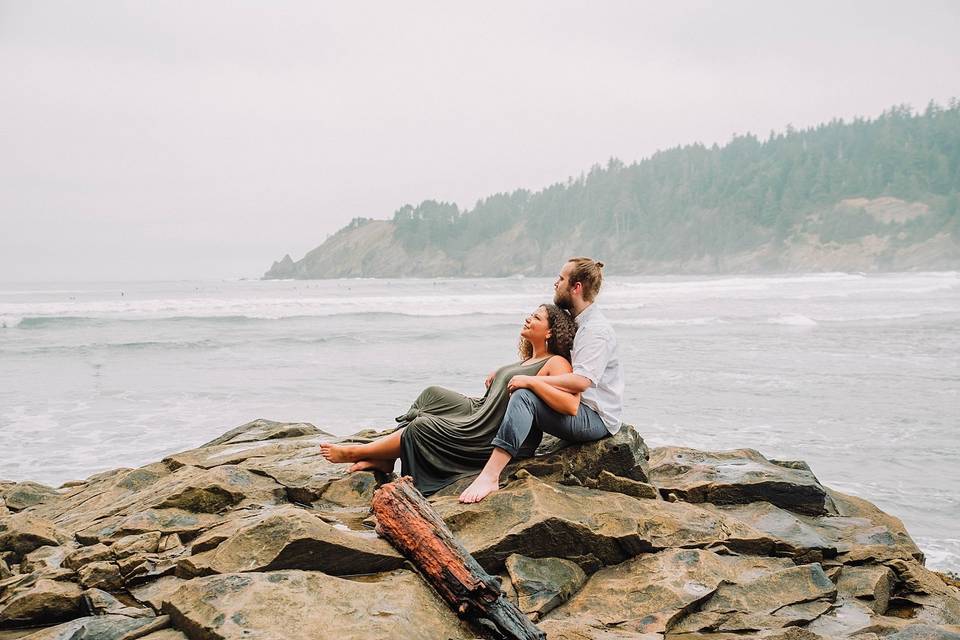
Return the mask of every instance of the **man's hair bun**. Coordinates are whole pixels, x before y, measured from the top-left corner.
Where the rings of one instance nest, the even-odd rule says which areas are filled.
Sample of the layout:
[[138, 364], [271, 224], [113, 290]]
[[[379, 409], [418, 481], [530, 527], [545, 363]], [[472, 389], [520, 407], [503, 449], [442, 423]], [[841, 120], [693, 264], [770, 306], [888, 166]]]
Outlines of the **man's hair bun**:
[[569, 284], [573, 285], [580, 282], [583, 286], [583, 299], [588, 302], [592, 302], [599, 291], [601, 287], [603, 274], [602, 273], [603, 263], [587, 257], [575, 257], [569, 259], [568, 262], [574, 264], [569, 274]]

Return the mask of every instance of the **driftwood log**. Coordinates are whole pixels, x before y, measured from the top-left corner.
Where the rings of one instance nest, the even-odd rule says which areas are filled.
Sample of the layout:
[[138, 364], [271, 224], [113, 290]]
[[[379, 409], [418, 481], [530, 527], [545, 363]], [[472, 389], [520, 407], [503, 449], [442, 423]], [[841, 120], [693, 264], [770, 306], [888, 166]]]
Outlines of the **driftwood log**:
[[392, 543], [401, 553], [417, 567], [423, 577], [434, 589], [461, 617], [475, 622], [495, 637], [522, 640], [545, 640], [546, 635], [501, 593], [500, 579], [487, 573], [459, 542], [407, 476], [378, 488], [372, 502], [372, 509], [377, 521], [376, 531]]

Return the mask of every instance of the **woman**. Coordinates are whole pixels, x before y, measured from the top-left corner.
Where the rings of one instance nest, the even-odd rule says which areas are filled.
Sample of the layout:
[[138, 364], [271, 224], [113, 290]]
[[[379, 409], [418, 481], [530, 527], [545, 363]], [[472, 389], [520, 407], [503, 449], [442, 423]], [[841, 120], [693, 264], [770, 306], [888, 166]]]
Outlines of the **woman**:
[[[474, 474], [481, 469], [493, 450], [492, 442], [506, 410], [510, 392], [518, 388], [529, 388], [555, 411], [576, 415], [580, 400], [579, 394], [571, 394], [548, 385], [536, 383], [535, 376], [558, 375], [572, 372], [569, 356], [577, 326], [567, 312], [552, 304], [543, 304], [526, 319], [520, 333], [520, 361], [500, 368], [486, 379], [487, 390], [483, 398], [471, 398], [441, 387], [431, 386], [424, 390], [406, 413], [396, 419], [401, 425], [396, 431], [371, 443], [359, 445], [321, 444], [321, 453], [327, 460], [338, 463], [353, 462], [350, 471], [375, 468], [388, 473], [393, 470], [396, 459], [401, 458], [401, 474], [412, 476], [418, 489], [426, 495], [432, 494], [461, 477]], [[531, 456], [543, 434], [534, 428], [521, 450], [523, 455]], [[509, 382], [516, 376], [521, 376], [508, 388]]]

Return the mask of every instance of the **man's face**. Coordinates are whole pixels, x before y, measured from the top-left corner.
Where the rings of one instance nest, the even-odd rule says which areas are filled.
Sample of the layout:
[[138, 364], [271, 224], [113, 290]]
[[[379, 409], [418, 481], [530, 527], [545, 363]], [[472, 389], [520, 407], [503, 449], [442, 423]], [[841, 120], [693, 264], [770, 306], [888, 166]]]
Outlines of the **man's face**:
[[559, 307], [567, 310], [571, 310], [573, 306], [569, 276], [573, 266], [569, 261], [563, 267], [555, 283], [554, 303]]

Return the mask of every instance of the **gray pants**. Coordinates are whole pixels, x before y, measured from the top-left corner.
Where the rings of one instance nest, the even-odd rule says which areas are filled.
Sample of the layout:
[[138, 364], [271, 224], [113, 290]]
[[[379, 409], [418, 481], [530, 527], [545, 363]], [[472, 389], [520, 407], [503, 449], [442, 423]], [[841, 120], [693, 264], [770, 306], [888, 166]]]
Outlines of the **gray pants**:
[[513, 392], [509, 400], [507, 409], [498, 431], [491, 444], [496, 447], [502, 449], [514, 457], [520, 452], [531, 456], [544, 432], [555, 436], [569, 442], [588, 442], [598, 440], [610, 434], [599, 415], [593, 410], [580, 403], [577, 416], [562, 414], [553, 410], [533, 392], [527, 389], [520, 389]]

